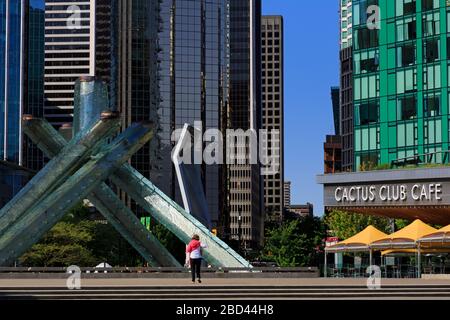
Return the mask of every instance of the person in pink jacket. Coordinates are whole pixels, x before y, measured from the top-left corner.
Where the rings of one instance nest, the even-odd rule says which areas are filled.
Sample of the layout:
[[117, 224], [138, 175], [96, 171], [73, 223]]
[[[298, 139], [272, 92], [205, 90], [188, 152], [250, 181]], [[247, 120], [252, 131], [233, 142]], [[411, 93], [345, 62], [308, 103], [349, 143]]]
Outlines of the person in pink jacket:
[[200, 284], [201, 282], [201, 265], [203, 257], [202, 256], [202, 248], [206, 248], [206, 245], [200, 242], [200, 238], [199, 235], [194, 234], [192, 238], [186, 249], [186, 253], [189, 257], [191, 269], [192, 278], [192, 282], [195, 283], [196, 277], [197, 275], [198, 281]]

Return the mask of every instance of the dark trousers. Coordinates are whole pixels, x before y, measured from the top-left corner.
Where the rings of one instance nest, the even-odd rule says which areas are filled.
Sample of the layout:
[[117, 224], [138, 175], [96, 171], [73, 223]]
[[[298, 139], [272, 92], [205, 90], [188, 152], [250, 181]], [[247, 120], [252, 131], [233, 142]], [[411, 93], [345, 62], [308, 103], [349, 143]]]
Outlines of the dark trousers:
[[198, 280], [199, 279], [201, 279], [201, 267], [202, 259], [200, 258], [198, 259], [190, 259], [191, 268], [192, 280], [193, 281], [195, 281], [197, 275]]

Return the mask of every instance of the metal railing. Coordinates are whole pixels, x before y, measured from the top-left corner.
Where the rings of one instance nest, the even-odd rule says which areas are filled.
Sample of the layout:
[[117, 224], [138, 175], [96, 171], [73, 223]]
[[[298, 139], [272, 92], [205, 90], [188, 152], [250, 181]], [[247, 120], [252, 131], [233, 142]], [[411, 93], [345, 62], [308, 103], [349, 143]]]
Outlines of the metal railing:
[[[450, 157], [450, 150], [445, 151], [441, 151], [430, 153], [401, 158], [391, 161], [391, 168], [405, 167], [409, 165], [415, 165], [417, 166], [431, 164], [448, 164]], [[441, 159], [438, 159], [437, 155], [441, 155]]]
[[[262, 267], [260, 268], [208, 268], [206, 267], [202, 269], [202, 273], [233, 273], [237, 272], [260, 273], [308, 273], [315, 274], [319, 272], [318, 267], [294, 268]], [[189, 268], [173, 268], [129, 267], [122, 267], [102, 268], [89, 267], [85, 268], [80, 268], [81, 272], [86, 273], [102, 273], [104, 272], [111, 273], [187, 273], [191, 272]], [[11, 273], [66, 273], [68, 268], [61, 267], [0, 267], [0, 274]]]
[[[359, 268], [352, 265], [334, 266], [336, 265], [327, 265], [327, 277], [332, 278], [366, 278], [369, 276], [366, 272], [368, 265], [361, 265]], [[410, 265], [383, 265], [379, 266], [381, 270], [381, 278], [418, 278], [418, 270], [416, 266], [408, 264]], [[450, 274], [450, 264], [433, 264], [429, 265], [424, 265], [421, 267], [422, 275], [426, 274], [431, 275]]]

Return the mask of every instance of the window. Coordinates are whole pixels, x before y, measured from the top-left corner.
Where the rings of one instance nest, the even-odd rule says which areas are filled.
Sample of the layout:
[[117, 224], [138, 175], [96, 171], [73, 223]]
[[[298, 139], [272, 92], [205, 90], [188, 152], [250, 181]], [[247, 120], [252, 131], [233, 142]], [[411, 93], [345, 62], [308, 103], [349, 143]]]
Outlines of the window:
[[425, 55], [425, 62], [427, 63], [431, 63], [437, 60], [439, 60], [439, 39], [428, 39], [430, 40], [425, 40], [424, 43], [425, 49], [424, 47]]
[[423, 20], [423, 33], [425, 37], [430, 36], [436, 35], [439, 33], [440, 27], [440, 21], [439, 14], [437, 11], [436, 13], [432, 13], [424, 15]]
[[422, 0], [422, 10], [425, 11], [432, 10], [438, 8], [439, 8], [439, 0]]
[[416, 0], [396, 0], [396, 15], [399, 16], [412, 14], [416, 12]]
[[359, 125], [368, 125], [374, 123], [378, 123], [379, 121], [379, 106], [378, 102], [367, 102], [369, 103], [362, 104], [356, 107], [356, 123]]
[[398, 120], [403, 120], [401, 121], [409, 120], [413, 119], [417, 117], [417, 107], [416, 98], [417, 97], [413, 96], [411, 97], [407, 97], [399, 98], [398, 101], [397, 105], [398, 115]]
[[424, 112], [426, 117], [433, 117], [438, 116], [441, 114], [440, 109], [440, 96], [438, 95], [431, 94], [424, 97]]
[[367, 28], [363, 28], [358, 30], [357, 30], [356, 34], [355, 32], [356, 40], [357, 50], [370, 48], [377, 47], [379, 42], [379, 30], [376, 29], [372, 30]]
[[416, 63], [416, 48], [414, 43], [408, 43], [396, 48], [397, 49], [397, 67], [404, 67], [408, 66], [413, 65]]
[[417, 38], [417, 29], [415, 17], [411, 17], [413, 18], [410, 18], [398, 21], [396, 26], [397, 30], [397, 40], [400, 41], [409, 40], [413, 40]]

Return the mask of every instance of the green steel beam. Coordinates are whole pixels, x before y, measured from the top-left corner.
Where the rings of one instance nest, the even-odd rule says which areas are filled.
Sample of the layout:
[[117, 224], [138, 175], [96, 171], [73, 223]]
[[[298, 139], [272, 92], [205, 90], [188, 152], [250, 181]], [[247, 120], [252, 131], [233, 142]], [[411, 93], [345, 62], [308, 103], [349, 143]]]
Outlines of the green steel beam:
[[90, 194], [118, 168], [122, 165], [136, 152], [152, 138], [153, 134], [150, 124], [141, 124], [133, 125], [121, 134], [109, 145], [103, 146], [99, 153], [85, 164], [57, 188], [31, 209], [0, 237], [0, 265], [10, 265], [28, 249], [34, 244], [62, 218], [65, 212], [84, 199]]
[[[153, 266], [170, 267], [181, 267], [181, 265], [159, 241], [158, 239], [141, 224], [139, 220], [133, 213], [117, 196], [105, 183], [103, 183], [90, 194], [88, 198], [109, 222], [142, 256], [147, 261]], [[45, 120], [41, 119], [35, 119], [28, 116], [24, 118], [23, 129], [25, 134], [44, 152], [47, 157], [52, 158], [58, 154], [64, 147], [67, 143], [61, 135]]]

